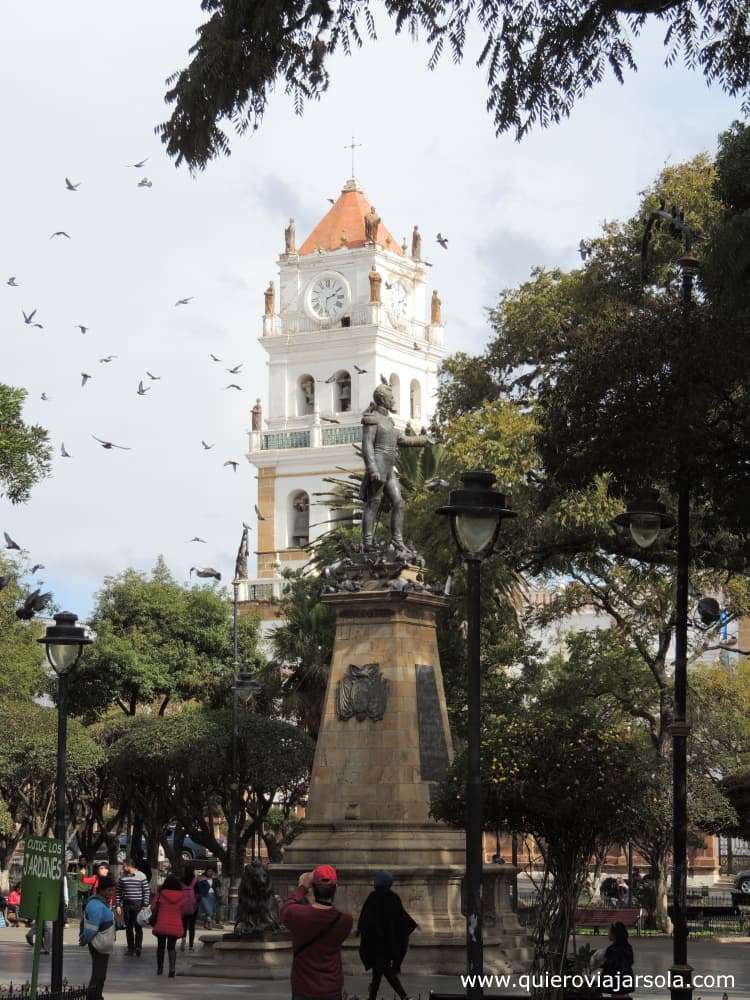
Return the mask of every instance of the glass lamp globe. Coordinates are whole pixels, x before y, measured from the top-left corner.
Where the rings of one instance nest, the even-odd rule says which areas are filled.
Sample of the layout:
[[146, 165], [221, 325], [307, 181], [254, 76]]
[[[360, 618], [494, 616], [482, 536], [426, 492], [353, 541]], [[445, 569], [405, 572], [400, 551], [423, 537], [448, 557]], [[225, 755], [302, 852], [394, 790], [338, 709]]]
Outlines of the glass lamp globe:
[[658, 514], [639, 513], [632, 515], [629, 527], [632, 538], [641, 548], [649, 548], [656, 540], [661, 530], [662, 520]]
[[459, 546], [470, 558], [479, 559], [492, 550], [500, 527], [500, 521], [498, 517], [486, 516], [488, 517], [475, 516], [467, 512], [456, 515], [453, 523]]

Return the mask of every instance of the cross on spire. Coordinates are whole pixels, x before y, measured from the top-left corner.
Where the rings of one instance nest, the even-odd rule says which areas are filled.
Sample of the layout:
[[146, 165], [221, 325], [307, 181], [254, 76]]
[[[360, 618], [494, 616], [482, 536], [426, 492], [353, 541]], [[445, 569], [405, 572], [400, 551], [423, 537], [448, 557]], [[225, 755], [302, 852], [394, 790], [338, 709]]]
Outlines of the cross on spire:
[[363, 143], [356, 143], [354, 134], [352, 136], [352, 140], [350, 144], [345, 145], [345, 149], [351, 149], [351, 177], [354, 178], [355, 176], [355, 149], [361, 147]]

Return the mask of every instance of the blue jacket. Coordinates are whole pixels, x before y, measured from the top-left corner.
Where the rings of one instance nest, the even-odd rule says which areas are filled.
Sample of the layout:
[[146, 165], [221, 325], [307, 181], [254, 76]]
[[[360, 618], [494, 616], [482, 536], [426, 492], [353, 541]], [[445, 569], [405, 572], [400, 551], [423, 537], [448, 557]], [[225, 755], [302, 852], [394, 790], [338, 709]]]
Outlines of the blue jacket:
[[114, 923], [114, 915], [111, 909], [100, 896], [93, 896], [87, 903], [81, 921], [80, 940], [81, 944], [88, 944], [100, 930], [106, 929]]

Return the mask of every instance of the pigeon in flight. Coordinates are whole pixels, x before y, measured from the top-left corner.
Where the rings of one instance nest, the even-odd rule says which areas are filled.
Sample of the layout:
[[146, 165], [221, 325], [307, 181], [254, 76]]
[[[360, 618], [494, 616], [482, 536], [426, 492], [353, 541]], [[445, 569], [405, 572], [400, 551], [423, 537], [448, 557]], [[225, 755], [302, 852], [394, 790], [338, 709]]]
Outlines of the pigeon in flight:
[[108, 441], [103, 440], [99, 438], [92, 434], [92, 438], [102, 445], [103, 448], [109, 450], [116, 448], [122, 450], [132, 450], [129, 446], [121, 446]]
[[224, 467], [230, 466], [232, 467], [234, 472], [236, 473], [239, 464], [237, 461], [229, 460], [224, 463]]
[[99, 359], [99, 363], [112, 363], [110, 362], [119, 356], [114, 355], [110, 355]]
[[143, 177], [138, 183], [137, 187], [142, 188], [152, 188], [153, 184], [147, 177]]
[[390, 386], [390, 383], [381, 373], [380, 378], [381, 384]]
[[209, 444], [202, 439], [201, 442], [202, 445], [205, 450], [209, 450], [213, 448], [216, 444]]
[[357, 374], [366, 374], [367, 370], [362, 368], [355, 363], [354, 362], [353, 366]]
[[65, 177], [66, 190], [76, 192], [80, 186], [80, 182], [74, 184], [70, 181], [68, 177]]
[[254, 510], [257, 517], [259, 521], [264, 521], [266, 518], [261, 513], [256, 503], [254, 506]]
[[334, 199], [329, 197], [327, 199], [331, 205], [333, 205], [335, 204], [335, 200]]
[[418, 342], [414, 341], [413, 344], [413, 349], [416, 351], [421, 351], [422, 349], [421, 344], [420, 346]]
[[335, 373], [329, 377], [325, 380], [324, 379], [324, 384], [331, 384], [335, 382], [337, 377], [337, 373]]
[[91, 379], [92, 377], [90, 374], [83, 372], [81, 374], [82, 381], [81, 382], [81, 387], [84, 387], [86, 385], [87, 381]]
[[27, 314], [22, 309], [22, 313], [24, 320], [25, 324], [34, 327], [38, 328], [43, 329], [43, 325], [37, 322], [33, 322], [33, 319], [38, 309], [34, 309], [31, 313]]
[[215, 569], [210, 567], [199, 568], [191, 567], [190, 572], [190, 576], [194, 571], [199, 578], [211, 578], [221, 581], [221, 573]]
[[340, 424], [340, 420], [336, 418], [322, 416], [321, 419], [326, 422], [336, 424]]
[[189, 540], [188, 539], [188, 543], [206, 543], [205, 540], [197, 536], [195, 536]]
[[11, 276], [7, 281], [6, 283], [8, 286], [15, 287], [19, 287], [19, 286], [16, 280], [15, 276]]
[[40, 397], [42, 401], [49, 401], [49, 397], [47, 396], [46, 392], [42, 392]]
[[62, 444], [61, 442], [61, 457], [68, 458], [72, 457], [70, 453], [67, 451], [63, 442]]
[[56, 237], [63, 236], [67, 238], [67, 239], [71, 239], [68, 233], [64, 231], [56, 231], [51, 235], [50, 239], [52, 239]]
[[87, 326], [80, 324], [76, 324], [75, 327], [76, 328], [80, 330], [81, 334], [85, 335], [87, 333], [90, 328]]
[[29, 573], [30, 575], [34, 575], [36, 573], [40, 570], [46, 568], [43, 564], [36, 564], [30, 569]]
[[232, 383], [225, 387], [225, 389], [233, 389], [237, 390], [242, 391], [242, 387], [236, 384]]
[[126, 165], [126, 167], [131, 167], [137, 169], [142, 169], [146, 162], [148, 161], [149, 157], [147, 157], [142, 160], [135, 163]]
[[186, 305], [195, 297], [193, 296], [179, 299], [174, 303], [175, 307], [182, 305]]
[[215, 362], [220, 362], [223, 360], [216, 356], [212, 353], [210, 353], [210, 355], [211, 359]]
[[161, 380], [161, 376], [157, 376], [146, 370], [146, 375], [152, 380]]
[[22, 551], [21, 546], [11, 538], [7, 532], [3, 532], [7, 550], [13, 550]]
[[227, 369], [227, 373], [235, 374], [239, 373], [242, 368], [244, 364], [245, 363], [241, 363], [239, 364], [233, 368]]
[[143, 382], [139, 380], [137, 392], [138, 396], [143, 396], [149, 391], [151, 387], [144, 387]]
[[426, 489], [431, 492], [437, 492], [441, 490], [449, 489], [450, 484], [447, 480], [439, 478], [432, 478], [425, 485]]
[[391, 290], [393, 288], [393, 284], [386, 281], [385, 283], [385, 287], [387, 290]]
[[443, 236], [439, 231], [436, 238], [440, 246], [444, 249], [448, 250], [448, 238]]
[[48, 592], [42, 594], [38, 588], [26, 598], [23, 605], [16, 610], [16, 617], [20, 620], [30, 621], [36, 613], [42, 611], [52, 598], [52, 594]]

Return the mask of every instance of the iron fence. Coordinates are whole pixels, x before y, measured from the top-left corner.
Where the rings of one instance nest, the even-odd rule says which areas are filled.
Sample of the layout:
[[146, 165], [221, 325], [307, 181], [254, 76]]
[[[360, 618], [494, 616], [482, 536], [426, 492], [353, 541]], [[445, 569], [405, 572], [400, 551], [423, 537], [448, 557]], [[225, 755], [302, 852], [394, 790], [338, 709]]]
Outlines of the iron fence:
[[[87, 986], [75, 986], [65, 985], [61, 991], [54, 991], [49, 987], [40, 985], [37, 989], [37, 997], [41, 1000], [87, 1000], [88, 990]], [[29, 1000], [31, 993], [30, 983], [16, 983], [10, 982], [8, 985], [0, 984], [0, 1000]]]

